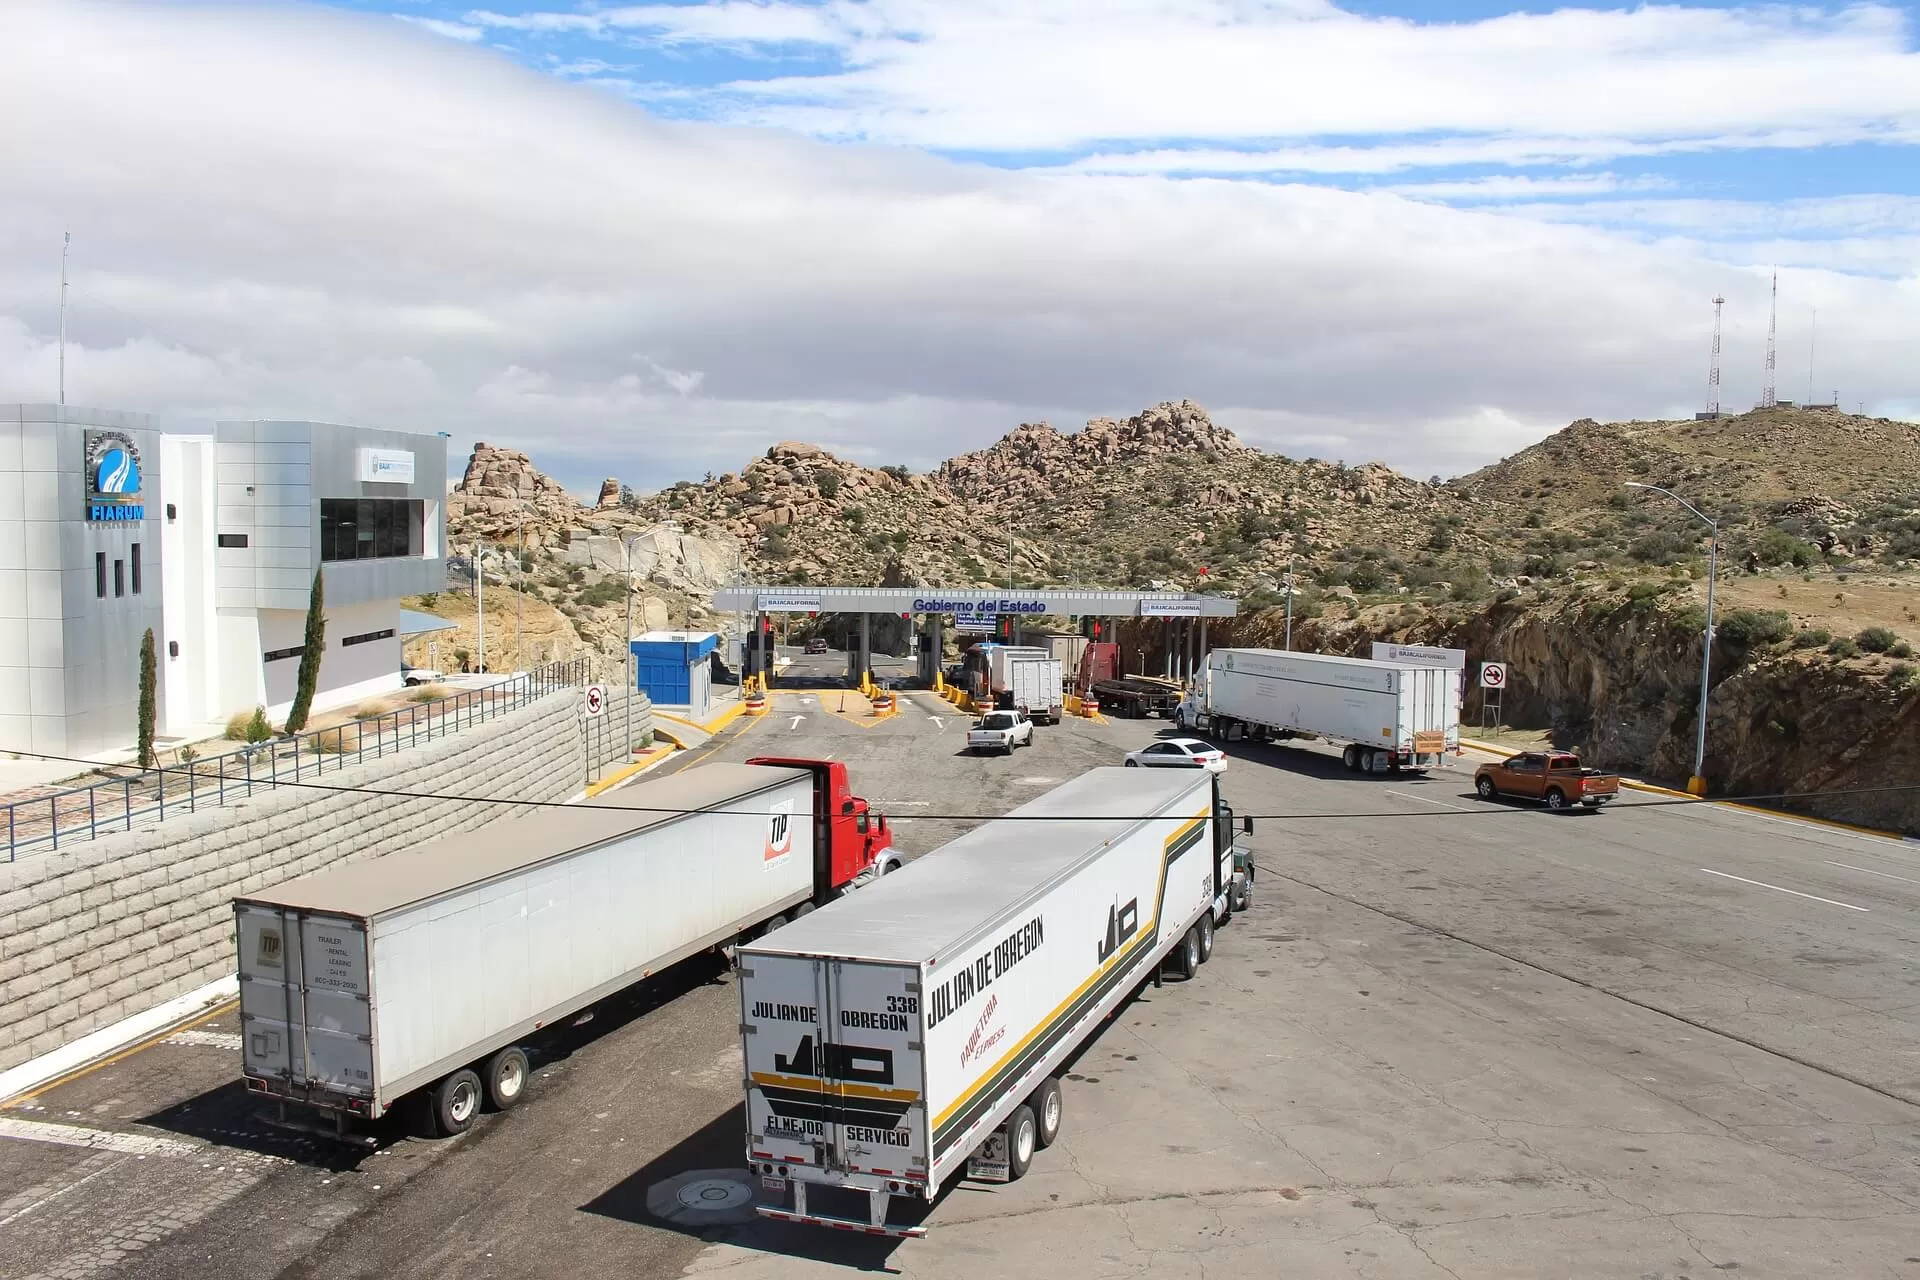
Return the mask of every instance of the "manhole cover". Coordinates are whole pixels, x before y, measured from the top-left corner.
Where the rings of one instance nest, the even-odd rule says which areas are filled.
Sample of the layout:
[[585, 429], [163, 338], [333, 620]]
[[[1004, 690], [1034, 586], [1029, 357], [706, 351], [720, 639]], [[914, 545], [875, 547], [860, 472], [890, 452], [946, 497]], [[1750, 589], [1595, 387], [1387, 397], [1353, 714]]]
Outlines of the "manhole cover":
[[720, 1225], [749, 1223], [757, 1218], [754, 1208], [755, 1193], [752, 1175], [745, 1170], [729, 1169], [692, 1170], [654, 1185], [647, 1192], [647, 1208], [657, 1217], [683, 1225]]

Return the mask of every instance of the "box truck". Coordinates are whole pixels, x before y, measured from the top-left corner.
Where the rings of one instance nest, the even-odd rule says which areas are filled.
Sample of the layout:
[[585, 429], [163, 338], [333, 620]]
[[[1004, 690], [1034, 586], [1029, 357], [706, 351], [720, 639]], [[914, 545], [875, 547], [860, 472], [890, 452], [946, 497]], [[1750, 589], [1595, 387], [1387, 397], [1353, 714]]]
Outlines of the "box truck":
[[1064, 706], [1064, 670], [1060, 660], [1051, 657], [1013, 661], [1007, 665], [1008, 700], [1013, 707], [1026, 709], [1034, 722], [1057, 725], [1061, 722]]
[[1062, 1129], [1060, 1071], [1105, 1019], [1165, 965], [1189, 979], [1211, 953], [1214, 926], [1246, 899], [1234, 866], [1253, 872], [1212, 773], [1131, 770], [1098, 768], [960, 837], [872, 887], [763, 936], [738, 951], [748, 1155], [762, 1216], [885, 1236], [924, 1235], [914, 1218], [956, 1174], [992, 1181], [1016, 1180]]
[[1447, 669], [1269, 649], [1219, 649], [1211, 651], [1196, 688], [1177, 707], [1174, 718], [1181, 729], [1208, 733], [1223, 740], [1275, 740], [1307, 735], [1344, 743], [1342, 758], [1346, 768], [1371, 772], [1437, 768], [1445, 754], [1459, 748], [1459, 673]]
[[609, 793], [586, 805], [551, 808], [246, 894], [234, 900], [244, 1078], [249, 1091], [278, 1104], [271, 1121], [351, 1140], [354, 1120], [376, 1120], [414, 1091], [423, 1091], [432, 1128], [444, 1136], [466, 1131], [486, 1101], [501, 1110], [519, 1101], [529, 1076], [528, 1041], [589, 1005], [691, 956], [753, 935], [769, 924], [810, 910], [899, 866], [886, 820], [851, 793], [840, 762], [764, 757], [747, 764], [715, 763]]

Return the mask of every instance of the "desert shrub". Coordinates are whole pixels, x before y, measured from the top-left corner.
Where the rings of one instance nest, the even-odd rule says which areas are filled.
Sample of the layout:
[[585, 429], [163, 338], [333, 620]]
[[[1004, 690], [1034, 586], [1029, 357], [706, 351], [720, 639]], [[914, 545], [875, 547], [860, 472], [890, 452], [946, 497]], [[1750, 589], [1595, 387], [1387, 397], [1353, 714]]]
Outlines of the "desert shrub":
[[264, 706], [257, 706], [246, 722], [242, 734], [244, 740], [251, 744], [264, 743], [273, 737], [273, 731], [266, 715]]
[[367, 703], [354, 708], [351, 714], [353, 719], [357, 721], [375, 720], [387, 713], [387, 709], [373, 703]]
[[1792, 639], [1793, 647], [1797, 649], [1810, 649], [1823, 647], [1832, 640], [1831, 632], [1823, 628], [1807, 628], [1798, 631]]
[[1886, 674], [1887, 683], [1893, 688], [1898, 689], [1904, 688], [1915, 679], [1915, 668], [1907, 663], [1895, 663], [1888, 670]]
[[408, 695], [408, 700], [414, 703], [424, 704], [442, 700], [450, 696], [449, 690], [433, 685], [415, 687]]
[[1388, 577], [1386, 569], [1375, 561], [1367, 559], [1354, 566], [1348, 575], [1348, 584], [1356, 591], [1364, 591], [1369, 592], [1381, 590], [1387, 585]]
[[836, 497], [839, 491], [841, 482], [837, 473], [830, 471], [822, 471], [817, 477], [816, 486], [822, 497], [830, 500]]
[[1891, 630], [1883, 626], [1872, 626], [1859, 631], [1854, 638], [1860, 649], [1874, 653], [1884, 653], [1891, 649], [1893, 645], [1899, 642], [1898, 636]]
[[1717, 625], [1717, 634], [1723, 643], [1745, 648], [1774, 644], [1788, 639], [1793, 633], [1792, 621], [1784, 611], [1739, 609], [1726, 614]]
[[604, 606], [623, 601], [628, 593], [625, 585], [609, 578], [582, 588], [575, 597], [576, 603], [583, 606]]
[[1886, 650], [1888, 657], [1902, 659], [1912, 658], [1914, 654], [1913, 646], [1905, 640], [1898, 640]]
[[247, 731], [251, 718], [250, 713], [241, 713], [233, 716], [227, 721], [223, 736], [226, 740], [235, 741], [248, 741]]
[[1628, 549], [1628, 554], [1635, 560], [1664, 566], [1674, 563], [1692, 550], [1691, 542], [1677, 534], [1663, 530], [1656, 530], [1635, 539]]
[[1755, 541], [1752, 549], [1756, 557], [1762, 564], [1773, 566], [1790, 563], [1797, 567], [1804, 568], [1816, 562], [1819, 553], [1813, 545], [1777, 527], [1768, 527]]
[[1841, 658], [1849, 658], [1858, 656], [1861, 652], [1860, 647], [1855, 640], [1843, 636], [1832, 640], [1826, 647], [1826, 652], [1830, 655]]
[[1654, 600], [1665, 594], [1668, 588], [1663, 582], [1634, 582], [1629, 586], [1627, 593], [1629, 601], [1638, 604]]

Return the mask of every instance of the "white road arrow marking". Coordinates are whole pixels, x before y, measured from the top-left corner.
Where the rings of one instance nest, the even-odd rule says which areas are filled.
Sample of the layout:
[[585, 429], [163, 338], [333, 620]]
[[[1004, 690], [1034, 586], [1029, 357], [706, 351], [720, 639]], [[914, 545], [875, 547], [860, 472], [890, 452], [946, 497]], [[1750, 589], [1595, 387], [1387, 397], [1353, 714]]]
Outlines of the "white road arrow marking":
[[797, 728], [798, 724], [805, 718], [803, 715], [793, 715], [790, 725], [790, 732]]
[[943, 721], [941, 717], [929, 716], [929, 717], [940, 731], [944, 731]]

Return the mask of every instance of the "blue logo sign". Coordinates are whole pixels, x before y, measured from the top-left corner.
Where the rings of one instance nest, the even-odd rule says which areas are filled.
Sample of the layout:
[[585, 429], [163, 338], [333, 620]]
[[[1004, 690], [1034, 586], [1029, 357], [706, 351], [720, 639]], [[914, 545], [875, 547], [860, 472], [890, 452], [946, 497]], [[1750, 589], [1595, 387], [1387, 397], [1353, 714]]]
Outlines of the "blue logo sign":
[[107, 522], [130, 522], [144, 519], [144, 505], [139, 501], [142, 485], [140, 453], [130, 437], [119, 431], [89, 431], [84, 442], [88, 485], [87, 520]]

